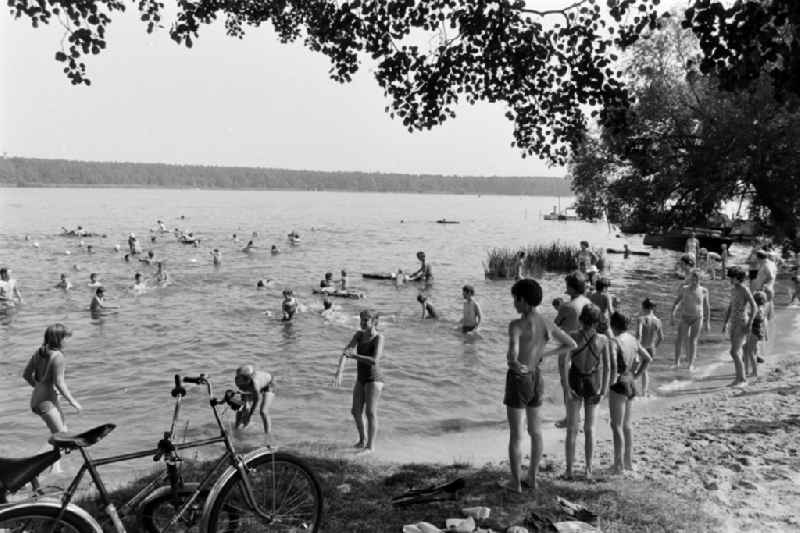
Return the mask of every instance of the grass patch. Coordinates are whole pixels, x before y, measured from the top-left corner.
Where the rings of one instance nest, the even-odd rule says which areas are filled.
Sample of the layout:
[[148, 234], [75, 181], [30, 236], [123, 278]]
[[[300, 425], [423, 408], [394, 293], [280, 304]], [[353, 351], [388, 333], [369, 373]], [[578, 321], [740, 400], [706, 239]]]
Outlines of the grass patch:
[[[323, 532], [373, 533], [401, 531], [403, 525], [426, 521], [443, 528], [445, 519], [461, 517], [462, 507], [483, 506], [491, 508], [491, 517], [478, 525], [502, 532], [511, 525], [522, 525], [531, 512], [555, 522], [571, 520], [556, 504], [555, 497], [560, 496], [584, 505], [599, 515], [597, 525], [603, 532], [701, 532], [718, 530], [721, 526], [714, 518], [703, 513], [695, 495], [683, 495], [667, 486], [656, 482], [617, 478], [594, 483], [553, 480], [555, 467], [543, 473], [539, 492], [516, 495], [501, 491], [496, 483], [507, 478], [507, 467], [498, 465], [472, 466], [461, 464], [416, 464], [394, 465], [355, 461], [331, 455], [337, 452], [333, 448], [316, 445], [301, 448], [315, 455], [300, 454], [314, 471], [322, 485], [324, 498]], [[391, 499], [411, 488], [421, 488], [450, 481], [459, 477], [466, 479], [466, 487], [451, 500], [396, 507], [391, 506]], [[112, 499], [119, 505], [145, 484], [146, 479], [141, 479], [112, 493]], [[183, 477], [188, 481], [199, 479], [200, 471], [212, 463], [186, 461]], [[99, 508], [80, 502], [96, 517], [100, 516]], [[136, 531], [135, 525], [129, 521], [125, 525]], [[345, 484], [349, 486], [349, 491], [339, 489]]]
[[[576, 269], [578, 265], [578, 255], [580, 251], [580, 247], [576, 245], [568, 245], [557, 241], [550, 244], [530, 245], [526, 247], [517, 249], [505, 248], [493, 248], [488, 251], [487, 259], [483, 264], [486, 277], [490, 279], [512, 279], [516, 277], [519, 252], [524, 252], [523, 271], [528, 274], [535, 275], [545, 271], [556, 272], [569, 272]], [[600, 248], [592, 248], [593, 253], [598, 257], [598, 269], [602, 270], [604, 259], [604, 250]]]

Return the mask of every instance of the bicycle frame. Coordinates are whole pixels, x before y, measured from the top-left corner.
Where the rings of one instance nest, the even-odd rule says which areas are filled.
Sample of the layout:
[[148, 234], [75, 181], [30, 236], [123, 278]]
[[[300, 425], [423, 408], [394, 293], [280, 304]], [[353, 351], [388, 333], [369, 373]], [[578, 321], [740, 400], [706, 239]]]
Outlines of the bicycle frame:
[[[252, 451], [243, 457], [237, 454], [216, 408], [220, 401], [213, 398], [211, 383], [203, 378], [208, 392], [210, 405], [221, 434], [217, 437], [176, 444], [171, 443], [180, 408], [181, 394], [177, 395], [170, 432], [164, 437], [172, 447], [171, 453], [183, 450], [223, 443], [225, 447], [225, 452], [205, 475], [192, 495], [180, 508], [164, 530], [167, 531], [178, 522], [202, 492], [208, 490], [208, 496], [205, 500], [201, 521], [204, 528], [207, 523], [207, 516], [214, 501], [225, 483], [237, 472], [241, 475], [245, 486], [245, 495], [248, 505], [261, 517], [269, 520], [271, 516], [263, 512], [253, 496], [252, 488], [245, 464], [251, 460], [262, 455], [275, 453], [270, 449], [260, 448]], [[165, 454], [162, 447], [96, 459], [92, 459], [84, 447], [78, 448], [83, 458], [83, 463], [70, 484], [60, 498], [60, 504], [56, 501], [38, 500], [14, 504], [15, 506], [36, 505], [60, 505], [60, 511], [48, 533], [53, 533], [67, 509], [81, 515], [98, 533], [102, 533], [101, 526], [85, 511], [71, 502], [87, 470], [99, 494], [99, 500], [106, 514], [111, 520], [117, 533], [127, 533], [119, 515], [126, 516], [148, 498], [154, 497], [166, 480], [170, 482], [170, 490], [175, 490], [175, 483], [179, 481], [171, 475], [169, 470], [157, 477], [138, 492], [117, 511], [97, 470], [101, 466], [148, 457], [160, 457]], [[176, 375], [176, 388], [178, 383]]]

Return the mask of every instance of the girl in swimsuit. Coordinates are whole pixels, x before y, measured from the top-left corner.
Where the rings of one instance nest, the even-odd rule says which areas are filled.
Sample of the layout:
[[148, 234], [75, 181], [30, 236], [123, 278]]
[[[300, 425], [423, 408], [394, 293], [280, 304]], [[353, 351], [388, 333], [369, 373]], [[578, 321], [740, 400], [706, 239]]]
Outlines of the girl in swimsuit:
[[[735, 379], [730, 386], [742, 386], [747, 384], [742, 357], [743, 347], [749, 331], [752, 329], [752, 322], [755, 315], [756, 304], [750, 291], [745, 282], [747, 275], [740, 267], [731, 267], [726, 274], [732, 283], [730, 301], [726, 313], [722, 330], [723, 334], [729, 331], [731, 344], [730, 353], [734, 363]], [[747, 307], [750, 307], [749, 313]]]
[[[334, 379], [334, 386], [341, 386], [342, 372], [347, 358], [357, 360], [357, 377], [353, 390], [352, 414], [354, 418], [359, 437], [355, 447], [363, 449], [367, 452], [374, 451], [378, 424], [377, 408], [384, 383], [380, 363], [383, 354], [384, 338], [377, 330], [379, 315], [374, 310], [363, 310], [360, 314], [360, 324], [361, 328], [353, 337], [344, 349]], [[364, 420], [366, 416], [366, 434]]]
[[614, 461], [613, 470], [619, 474], [623, 469], [632, 471], [632, 438], [631, 415], [632, 400], [637, 394], [636, 382], [645, 371], [652, 359], [650, 354], [628, 330], [629, 318], [616, 311], [611, 315], [610, 326], [615, 336], [611, 347], [610, 368], [611, 383], [609, 398], [610, 420], [614, 445]]
[[758, 355], [760, 341], [767, 341], [767, 320], [765, 306], [768, 300], [766, 294], [762, 291], [756, 291], [753, 296], [756, 308], [751, 327], [748, 331], [747, 338], [744, 348], [744, 369], [746, 376], [757, 377], [757, 363], [764, 361]]
[[32, 411], [42, 418], [52, 433], [67, 431], [63, 413], [58, 401], [58, 392], [78, 411], [81, 412], [81, 406], [70, 393], [65, 381], [65, 367], [64, 356], [61, 350], [66, 340], [71, 334], [64, 325], [57, 323], [47, 328], [44, 337], [44, 343], [31, 357], [23, 373], [23, 377], [33, 388], [30, 404]]
[[606, 336], [595, 331], [603, 316], [601, 310], [593, 304], [586, 304], [578, 317], [582, 328], [571, 334], [578, 347], [563, 361], [562, 379], [567, 378], [562, 383], [565, 393], [567, 412], [567, 435], [565, 440], [566, 456], [566, 477], [571, 479], [575, 450], [575, 445], [580, 417], [580, 408], [584, 407], [585, 459], [585, 472], [587, 478], [591, 478], [594, 440], [594, 423], [597, 406], [607, 392], [609, 373], [609, 359], [608, 340]]

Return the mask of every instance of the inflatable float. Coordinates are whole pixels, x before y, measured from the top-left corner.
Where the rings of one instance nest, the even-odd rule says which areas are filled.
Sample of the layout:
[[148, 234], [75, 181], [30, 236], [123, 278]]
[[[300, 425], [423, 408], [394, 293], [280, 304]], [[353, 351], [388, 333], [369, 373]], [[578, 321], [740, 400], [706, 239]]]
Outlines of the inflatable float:
[[328, 296], [346, 298], [355, 299], [359, 299], [364, 298], [365, 294], [361, 291], [349, 289], [345, 290], [338, 289], [336, 290], [329, 290], [316, 288], [311, 291], [315, 294], [319, 294]]
[[[380, 280], [394, 280], [396, 277], [396, 273], [392, 272], [373, 272], [371, 273], [362, 273], [362, 277], [365, 279]], [[424, 281], [424, 278], [410, 279], [406, 276], [405, 282], [411, 282]]]
[[606, 253], [611, 254], [624, 254], [640, 256], [650, 256], [650, 252], [644, 251], [640, 251], [628, 250], [628, 251], [610, 248], [606, 248]]

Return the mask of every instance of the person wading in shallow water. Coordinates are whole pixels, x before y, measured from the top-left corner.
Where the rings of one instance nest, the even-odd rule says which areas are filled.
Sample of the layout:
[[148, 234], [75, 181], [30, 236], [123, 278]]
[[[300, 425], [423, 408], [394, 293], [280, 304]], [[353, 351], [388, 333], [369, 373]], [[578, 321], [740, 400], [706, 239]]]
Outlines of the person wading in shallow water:
[[677, 336], [675, 343], [675, 351], [674, 368], [678, 368], [684, 345], [687, 345], [688, 359], [688, 367], [690, 371], [694, 370], [698, 341], [701, 330], [704, 326], [706, 331], [710, 331], [710, 307], [708, 290], [700, 285], [699, 270], [693, 268], [688, 275], [690, 283], [681, 287], [672, 308], [671, 315], [671, 322], [674, 326], [676, 311], [680, 308], [680, 315]]
[[363, 449], [367, 453], [375, 450], [378, 425], [378, 404], [384, 384], [381, 366], [384, 344], [384, 336], [377, 331], [379, 316], [375, 310], [363, 310], [360, 314], [360, 330], [356, 332], [344, 349], [334, 377], [334, 386], [341, 386], [342, 374], [346, 359], [354, 359], [357, 363], [357, 378], [353, 389], [352, 412], [358, 433], [359, 439], [354, 447]]
[[65, 381], [65, 357], [61, 350], [71, 333], [64, 325], [58, 323], [47, 327], [44, 336], [44, 342], [31, 357], [23, 373], [23, 377], [33, 389], [30, 403], [31, 409], [34, 413], [40, 416], [52, 433], [65, 432], [67, 428], [62, 410], [58, 400], [59, 392], [79, 413], [82, 408], [80, 404], [72, 395]]

